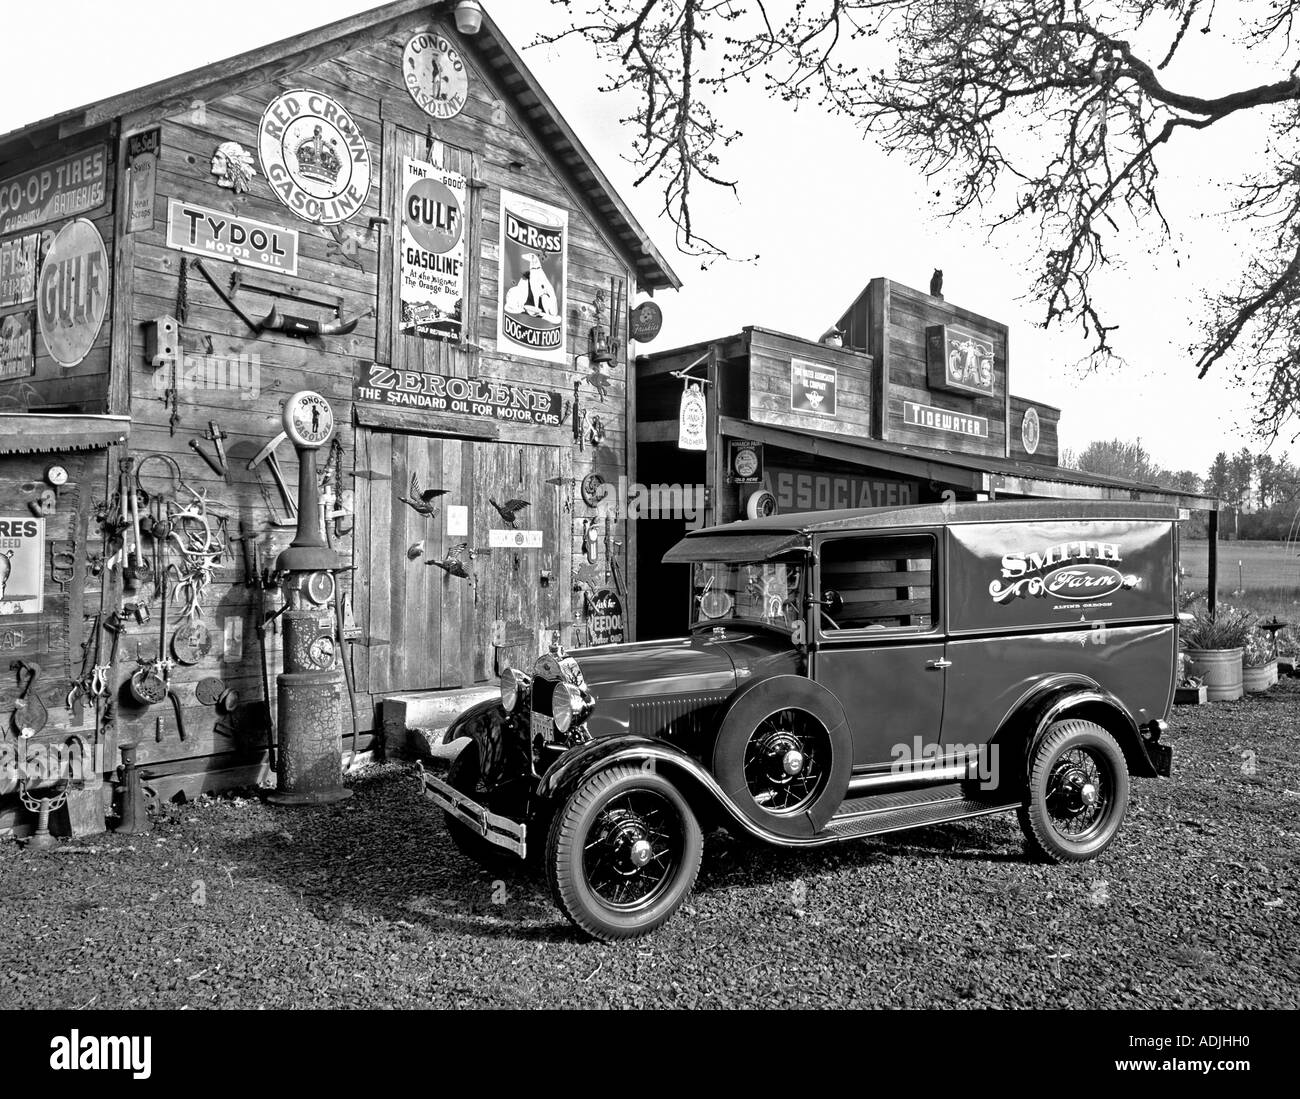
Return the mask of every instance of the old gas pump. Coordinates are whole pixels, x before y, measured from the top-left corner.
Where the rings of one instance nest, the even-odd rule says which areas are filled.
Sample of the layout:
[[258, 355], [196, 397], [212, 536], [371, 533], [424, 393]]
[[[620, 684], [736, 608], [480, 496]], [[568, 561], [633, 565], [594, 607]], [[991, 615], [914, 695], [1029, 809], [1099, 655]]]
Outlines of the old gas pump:
[[283, 672], [277, 678], [279, 759], [276, 790], [267, 800], [280, 805], [312, 805], [336, 802], [352, 795], [341, 783], [342, 759], [341, 737], [345, 690], [333, 606], [337, 593], [336, 577], [344, 565], [336, 552], [327, 546], [322, 535], [316, 452], [330, 441], [336, 428], [330, 403], [313, 391], [294, 392], [285, 403], [282, 426], [297, 452], [299, 465], [297, 529], [293, 543], [278, 556], [275, 569], [282, 577], [284, 609]]

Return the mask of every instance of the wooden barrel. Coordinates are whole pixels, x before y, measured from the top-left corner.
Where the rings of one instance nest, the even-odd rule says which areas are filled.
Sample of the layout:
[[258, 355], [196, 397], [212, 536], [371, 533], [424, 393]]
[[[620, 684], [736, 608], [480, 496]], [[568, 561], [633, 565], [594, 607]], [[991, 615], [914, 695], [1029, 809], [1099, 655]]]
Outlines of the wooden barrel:
[[1186, 649], [1188, 674], [1200, 677], [1207, 688], [1207, 696], [1210, 701], [1219, 701], [1241, 699], [1244, 693], [1242, 649]]

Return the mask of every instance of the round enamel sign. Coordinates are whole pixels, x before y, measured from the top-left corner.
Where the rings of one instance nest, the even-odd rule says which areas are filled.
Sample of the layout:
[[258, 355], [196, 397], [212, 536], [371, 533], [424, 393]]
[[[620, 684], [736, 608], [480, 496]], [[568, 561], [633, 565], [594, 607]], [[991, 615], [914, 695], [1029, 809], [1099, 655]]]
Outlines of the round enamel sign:
[[439, 254], [451, 251], [461, 239], [463, 220], [462, 210], [456, 195], [443, 182], [430, 178], [423, 178], [411, 183], [404, 200], [405, 225], [418, 244], [428, 252]]
[[1031, 407], [1023, 414], [1021, 430], [1023, 447], [1029, 455], [1035, 454], [1040, 442], [1041, 435], [1040, 422], [1036, 409]]
[[320, 224], [332, 224], [348, 220], [362, 208], [369, 194], [372, 175], [372, 158], [364, 135], [343, 106], [325, 94], [302, 88], [282, 93], [268, 104], [259, 123], [259, 153], [264, 176], [278, 199], [301, 218]]
[[428, 114], [439, 119], [447, 119], [459, 114], [467, 101], [468, 75], [464, 62], [450, 41], [441, 35], [426, 32], [414, 35], [408, 42], [403, 52], [403, 79], [408, 91], [417, 105]]
[[43, 341], [51, 358], [66, 368], [75, 366], [85, 358], [96, 340], [106, 315], [109, 301], [109, 263], [103, 240], [94, 224], [85, 219], [76, 219], [61, 228], [47, 252], [40, 271], [38, 291], [38, 322]]

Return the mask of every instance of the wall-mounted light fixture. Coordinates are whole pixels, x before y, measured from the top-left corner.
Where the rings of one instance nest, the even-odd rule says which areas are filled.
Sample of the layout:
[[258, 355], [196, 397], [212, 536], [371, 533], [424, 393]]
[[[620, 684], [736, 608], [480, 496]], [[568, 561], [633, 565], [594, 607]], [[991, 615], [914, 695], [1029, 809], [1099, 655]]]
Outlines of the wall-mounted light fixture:
[[454, 9], [455, 24], [458, 32], [464, 35], [471, 36], [477, 34], [481, 28], [483, 15], [483, 10], [478, 0], [459, 0]]
[[615, 350], [610, 337], [609, 329], [603, 324], [604, 296], [602, 291], [597, 291], [594, 306], [595, 325], [589, 330], [589, 359], [594, 364], [610, 363], [614, 358]]

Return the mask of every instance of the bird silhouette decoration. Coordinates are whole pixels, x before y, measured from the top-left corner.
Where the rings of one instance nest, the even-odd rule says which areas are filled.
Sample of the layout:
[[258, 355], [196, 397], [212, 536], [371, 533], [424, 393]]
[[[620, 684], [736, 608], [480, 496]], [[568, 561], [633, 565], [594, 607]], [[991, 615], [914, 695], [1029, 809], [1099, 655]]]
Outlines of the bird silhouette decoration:
[[522, 510], [530, 506], [530, 502], [526, 500], [517, 498], [508, 499], [504, 504], [500, 503], [489, 497], [489, 502], [511, 529], [517, 529], [516, 518]]
[[450, 548], [441, 560], [431, 558], [426, 561], [426, 565], [435, 566], [443, 570], [452, 576], [470, 579], [472, 583], [476, 582], [474, 575], [467, 566], [467, 560], [472, 561], [477, 557], [478, 551], [470, 548], [465, 541]]
[[411, 477], [409, 492], [409, 497], [398, 497], [402, 502], [407, 504], [419, 514], [430, 518], [438, 516], [438, 509], [433, 502], [450, 491], [440, 488], [420, 489], [417, 475], [413, 473]]
[[587, 382], [598, 392], [600, 400], [604, 402], [608, 396], [610, 385], [610, 377], [596, 369], [587, 375]]

